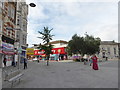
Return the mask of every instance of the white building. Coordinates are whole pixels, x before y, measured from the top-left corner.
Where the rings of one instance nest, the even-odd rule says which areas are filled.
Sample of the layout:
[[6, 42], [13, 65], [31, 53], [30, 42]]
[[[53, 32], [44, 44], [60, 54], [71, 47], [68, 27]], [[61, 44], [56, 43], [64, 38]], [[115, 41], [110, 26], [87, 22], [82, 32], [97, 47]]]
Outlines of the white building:
[[113, 59], [118, 58], [119, 54], [117, 53], [119, 52], [118, 49], [118, 43], [117, 43], [113, 41], [102, 41], [100, 46], [100, 50], [99, 57], [106, 57], [107, 55], [108, 59]]
[[[28, 6], [25, 1], [22, 0], [22, 2], [20, 1], [21, 2], [17, 2], [17, 6], [16, 19], [16, 28], [19, 30], [16, 30], [16, 40], [18, 40], [18, 42], [16, 42], [16, 48], [18, 49], [19, 48], [20, 49], [21, 47], [21, 57], [26, 57], [26, 53], [27, 43], [27, 22], [28, 10]], [[16, 55], [16, 60], [18, 60], [18, 55]]]
[[54, 41], [50, 42], [50, 44], [52, 44], [54, 48], [67, 47], [68, 43], [67, 41], [60, 40]]

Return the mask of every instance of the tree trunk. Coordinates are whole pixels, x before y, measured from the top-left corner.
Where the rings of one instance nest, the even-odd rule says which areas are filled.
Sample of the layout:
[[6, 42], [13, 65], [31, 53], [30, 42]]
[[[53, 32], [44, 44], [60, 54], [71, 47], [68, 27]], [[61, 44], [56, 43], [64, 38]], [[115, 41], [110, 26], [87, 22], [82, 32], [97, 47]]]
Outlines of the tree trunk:
[[49, 66], [49, 56], [47, 56], [47, 66]]
[[49, 66], [49, 60], [47, 60], [47, 66]]

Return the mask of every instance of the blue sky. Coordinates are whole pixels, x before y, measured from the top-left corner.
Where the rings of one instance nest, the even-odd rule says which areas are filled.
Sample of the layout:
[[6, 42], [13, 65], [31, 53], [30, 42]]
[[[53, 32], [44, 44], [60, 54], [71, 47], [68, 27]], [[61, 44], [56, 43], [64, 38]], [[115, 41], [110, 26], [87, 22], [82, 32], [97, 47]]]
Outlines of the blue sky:
[[76, 0], [72, 1], [72, 0], [67, 1], [67, 0], [62, 1], [58, 0], [59, 1], [52, 0], [46, 1], [48, 0], [43, 1], [39, 0], [27, 0], [27, 3], [34, 2], [36, 5], [36, 7], [32, 8], [33, 7], [29, 7], [28, 24], [28, 35], [27, 44], [28, 42], [29, 46], [32, 46], [32, 44], [36, 44], [43, 43], [41, 42], [43, 41], [36, 37], [40, 36], [40, 34], [38, 34], [38, 31], [43, 31], [43, 27], [48, 25], [49, 29], [53, 28], [51, 34], [54, 34], [53, 41], [56, 40], [64, 40], [69, 41], [74, 34], [76, 33], [81, 36], [85, 36], [84, 35], [86, 31], [89, 35], [93, 35], [95, 37], [100, 37], [102, 41], [113, 40], [118, 41], [118, 3], [119, 2], [110, 0], [109, 2], [108, 0], [100, 1], [96, 2], [95, 0], [87, 0], [83, 2], [82, 0]]

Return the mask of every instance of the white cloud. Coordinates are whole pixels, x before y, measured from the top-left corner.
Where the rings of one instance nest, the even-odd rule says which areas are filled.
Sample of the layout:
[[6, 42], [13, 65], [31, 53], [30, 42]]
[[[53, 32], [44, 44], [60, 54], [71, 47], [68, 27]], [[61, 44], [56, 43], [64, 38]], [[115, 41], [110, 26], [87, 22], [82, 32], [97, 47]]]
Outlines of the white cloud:
[[32, 44], [38, 44], [42, 42], [42, 40], [36, 37], [41, 37], [41, 36], [36, 30], [38, 26], [39, 28], [39, 24], [29, 24], [28, 27], [28, 34], [27, 41], [29, 42], [26, 42], [30, 45], [28, 46], [32, 46]]
[[48, 16], [44, 14], [43, 9], [44, 9], [40, 4], [39, 6], [39, 2], [36, 6], [37, 7], [28, 7], [30, 8], [29, 11], [29, 17], [28, 17], [31, 21], [31, 19], [34, 20], [35, 23], [35, 20], [44, 19], [48, 18]]
[[[37, 32], [38, 30], [43, 28], [43, 26], [48, 26], [49, 28], [53, 28], [52, 34], [56, 34], [55, 35], [53, 38], [53, 40], [61, 39], [64, 40], [70, 40], [73, 34], [74, 35], [76, 33], [82, 36], [87, 32], [88, 34], [93, 35], [96, 37], [100, 37], [103, 40], [113, 40], [118, 41], [117, 30], [117, 21], [118, 17], [117, 8], [117, 3], [89, 3], [85, 2], [81, 3], [61, 2], [62, 3], [54, 2], [37, 2], [38, 7], [34, 8], [30, 8], [29, 16], [28, 35], [28, 42], [29, 44], [42, 42], [42, 40], [38, 39], [37, 38], [38, 34]], [[113, 33], [117, 36], [113, 36], [112, 34]]]
[[114, 24], [110, 25], [109, 23], [109, 25], [102, 27], [101, 27], [97, 33], [97, 35], [95, 34], [93, 35], [101, 37], [101, 40], [105, 41], [110, 40], [108, 41], [112, 40], [110, 41], [114, 40], [118, 42], [118, 24]]

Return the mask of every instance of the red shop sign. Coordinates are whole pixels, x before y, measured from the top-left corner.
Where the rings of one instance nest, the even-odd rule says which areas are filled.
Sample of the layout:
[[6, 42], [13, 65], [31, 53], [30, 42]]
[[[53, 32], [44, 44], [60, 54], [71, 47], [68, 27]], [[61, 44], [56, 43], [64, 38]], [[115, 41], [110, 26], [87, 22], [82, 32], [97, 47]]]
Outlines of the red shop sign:
[[67, 54], [66, 50], [65, 52], [65, 47], [62, 47], [58, 48], [53, 48], [52, 50], [53, 54]]
[[[65, 47], [62, 47], [58, 48], [53, 48], [52, 50], [52, 54], [67, 54], [66, 50], [65, 52]], [[34, 55], [44, 55], [44, 50], [40, 51], [41, 50], [34, 50]]]

